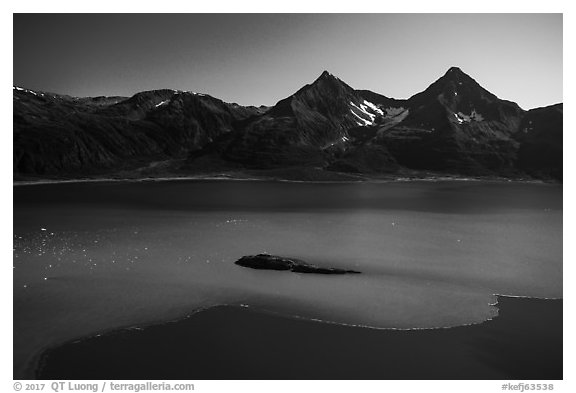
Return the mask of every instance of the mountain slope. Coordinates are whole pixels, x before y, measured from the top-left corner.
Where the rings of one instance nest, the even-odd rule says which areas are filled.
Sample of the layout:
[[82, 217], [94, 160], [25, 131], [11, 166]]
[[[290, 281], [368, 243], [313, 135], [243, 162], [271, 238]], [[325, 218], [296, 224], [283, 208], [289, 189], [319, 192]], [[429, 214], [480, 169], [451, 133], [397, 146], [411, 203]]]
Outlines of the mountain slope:
[[520, 144], [517, 156], [517, 167], [521, 170], [535, 177], [544, 178], [563, 179], [563, 104], [557, 104], [551, 106], [533, 109], [527, 112], [523, 118], [518, 131], [516, 137]]
[[150, 161], [184, 157], [191, 151], [199, 149], [218, 135], [231, 131], [233, 122], [261, 113], [259, 108], [247, 108], [234, 104], [228, 104], [209, 96], [170, 90], [160, 90], [139, 93], [129, 98], [118, 97], [76, 98], [33, 91], [15, 87], [13, 91], [14, 153], [13, 163], [15, 173], [41, 175], [68, 175], [107, 172], [134, 167]]
[[429, 171], [474, 176], [531, 177], [562, 180], [562, 104], [525, 111], [513, 102], [500, 99], [458, 68], [453, 67], [423, 91], [405, 100], [398, 100], [367, 90], [356, 90], [326, 71], [315, 80], [271, 107], [245, 107], [202, 94], [167, 89], [142, 92], [130, 97], [98, 97], [78, 98], [13, 87], [14, 153], [14, 176], [61, 176], [74, 177], [115, 173], [138, 170], [135, 176], [145, 175], [148, 167], [155, 167], [161, 161], [163, 170], [181, 174], [253, 170], [272, 170], [276, 173], [290, 173], [291, 179], [303, 172], [314, 178], [328, 171], [375, 175], [399, 172]]
[[524, 112], [517, 104], [500, 99], [480, 86], [477, 82], [458, 68], [452, 67], [443, 76], [422, 92], [411, 97], [406, 103], [409, 112], [404, 119], [395, 126], [380, 132], [378, 136], [379, 143], [386, 145], [399, 163], [409, 168], [448, 171], [471, 174], [510, 173], [514, 172], [515, 152], [518, 146], [513, 137], [519, 126]]
[[268, 111], [242, 127], [241, 132], [236, 133], [234, 139], [229, 141], [223, 155], [225, 159], [251, 167], [275, 167], [287, 165], [324, 165], [329, 156], [325, 151], [332, 146], [346, 142], [348, 130], [355, 127], [375, 124], [383, 114], [377, 106], [366, 100], [352, 88], [325, 70], [313, 83], [305, 86], [292, 95], [280, 101]]

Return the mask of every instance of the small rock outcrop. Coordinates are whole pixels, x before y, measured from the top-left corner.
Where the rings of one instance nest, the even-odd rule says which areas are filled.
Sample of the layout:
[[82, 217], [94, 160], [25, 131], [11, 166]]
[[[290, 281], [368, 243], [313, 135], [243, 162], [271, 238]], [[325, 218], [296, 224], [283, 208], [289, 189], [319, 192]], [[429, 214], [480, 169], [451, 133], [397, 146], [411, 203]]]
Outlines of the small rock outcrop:
[[335, 268], [326, 268], [307, 263], [297, 259], [293, 259], [266, 254], [257, 254], [259, 255], [245, 256], [234, 263], [243, 267], [265, 270], [286, 270], [298, 273], [327, 274], [357, 274], [362, 273], [358, 271]]

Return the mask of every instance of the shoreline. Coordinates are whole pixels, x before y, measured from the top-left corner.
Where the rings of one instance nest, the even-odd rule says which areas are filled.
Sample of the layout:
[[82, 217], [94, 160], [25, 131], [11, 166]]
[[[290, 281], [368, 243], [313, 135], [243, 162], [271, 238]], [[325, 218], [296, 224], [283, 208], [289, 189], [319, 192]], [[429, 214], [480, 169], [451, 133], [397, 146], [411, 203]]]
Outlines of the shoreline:
[[[37, 379], [77, 379], [63, 373], [82, 358], [83, 363], [93, 361], [99, 363], [87, 369], [116, 372], [113, 366], [106, 366], [107, 355], [115, 351], [124, 353], [122, 346], [134, 346], [133, 350], [138, 351], [144, 346], [151, 345], [153, 350], [146, 349], [148, 354], [154, 354], [154, 349], [162, 351], [166, 341], [176, 341], [179, 346], [196, 345], [202, 350], [211, 345], [220, 345], [219, 339], [231, 341], [231, 347], [223, 347], [220, 354], [227, 356], [226, 350], [231, 350], [233, 354], [247, 345], [244, 341], [252, 342], [256, 351], [264, 356], [270, 344], [280, 348], [278, 361], [283, 362], [281, 351], [291, 351], [291, 347], [283, 343], [286, 337], [295, 337], [294, 345], [312, 340], [309, 345], [318, 345], [325, 352], [331, 349], [324, 336], [332, 337], [341, 347], [344, 338], [362, 344], [384, 342], [403, 353], [405, 345], [417, 351], [420, 345], [434, 347], [440, 343], [447, 346], [447, 350], [461, 355], [461, 341], [475, 340], [500, 329], [500, 335], [511, 335], [500, 345], [505, 347], [518, 336], [518, 327], [534, 330], [534, 326], [517, 326], [518, 319], [529, 318], [535, 310], [548, 315], [550, 320], [562, 319], [562, 299], [544, 299], [518, 296], [494, 295], [497, 314], [484, 322], [446, 327], [400, 329], [350, 325], [301, 317], [263, 310], [255, 309], [247, 305], [217, 305], [197, 310], [181, 318], [174, 320], [120, 328], [112, 328], [106, 332], [78, 339], [46, 349], [39, 354], [29, 369]], [[482, 372], [490, 379], [549, 379], [562, 378], [562, 368], [556, 368], [534, 378], [524, 375], [511, 374], [496, 378], [496, 371], [484, 367], [479, 374], [468, 377], [430, 374], [426, 369], [410, 371], [409, 379], [484, 379]], [[232, 375], [206, 378], [206, 374], [189, 376], [178, 374], [176, 379], [285, 379], [317, 379], [304, 375], [285, 375], [281, 372], [272, 370], [272, 376], [253, 378], [239, 374], [233, 369], [227, 369], [222, 372]], [[86, 370], [75, 370], [78, 379], [103, 379], [107, 378], [126, 379], [150, 379], [149, 375], [137, 366], [128, 366], [127, 374], [98, 376], [85, 374]], [[560, 359], [556, 355], [553, 364], [562, 363], [562, 335], [554, 337], [556, 345], [559, 338], [560, 347], [546, 344], [545, 350], [560, 351]], [[277, 333], [281, 340], [269, 342], [256, 331], [261, 328], [272, 336]], [[441, 363], [456, 363], [477, 362], [473, 359], [459, 359], [441, 358]], [[199, 344], [190, 337], [199, 335], [212, 337]], [[371, 378], [349, 378], [338, 373], [326, 379], [375, 379]], [[531, 331], [525, 341], [530, 342], [541, 338], [541, 334], [534, 335]], [[213, 376], [221, 370], [214, 370], [204, 367], [203, 372]], [[550, 329], [562, 332], [562, 326], [556, 323]], [[211, 332], [220, 329], [229, 334], [222, 336]], [[164, 372], [171, 373], [177, 372], [163, 364]], [[239, 332], [229, 329], [228, 325], [238, 326]], [[376, 379], [406, 379], [396, 376]], [[395, 370], [402, 377], [407, 371]], [[135, 354], [133, 361], [137, 362], [140, 356]], [[239, 335], [236, 340], [225, 337]], [[349, 350], [353, 352], [358, 349], [353, 345]], [[504, 356], [516, 356], [505, 351]], [[362, 370], [355, 370], [355, 374], [363, 374]], [[180, 363], [176, 362], [173, 366], [178, 369]], [[162, 380], [167, 376], [155, 375]], [[243, 340], [246, 335], [252, 340]], [[502, 339], [495, 335], [494, 340]], [[106, 354], [99, 357], [100, 352]]]
[[475, 322], [450, 326], [422, 327], [405, 328], [387, 327], [377, 327], [366, 325], [344, 323], [307, 317], [295, 314], [285, 313], [251, 306], [247, 304], [234, 304], [222, 303], [196, 309], [181, 316], [166, 320], [153, 320], [149, 322], [111, 327], [96, 333], [85, 336], [81, 336], [50, 345], [46, 346], [33, 355], [26, 364], [20, 379], [36, 379], [45, 357], [52, 351], [64, 346], [81, 343], [87, 340], [112, 334], [134, 331], [141, 331], [153, 327], [159, 327], [182, 322], [200, 313], [208, 311], [215, 308], [243, 308], [255, 312], [275, 317], [289, 319], [306, 322], [325, 324], [331, 326], [337, 326], [372, 330], [377, 331], [412, 332], [455, 329], [481, 325], [498, 318], [500, 314], [498, 306], [500, 298], [531, 300], [541, 300], [562, 301], [563, 297], [557, 298], [547, 298], [518, 295], [492, 294], [496, 301], [487, 304], [496, 308], [496, 314], [492, 317], [480, 322]]
[[409, 177], [403, 176], [386, 178], [368, 177], [358, 177], [357, 180], [298, 180], [286, 179], [278, 177], [250, 177], [232, 176], [225, 174], [220, 175], [206, 176], [180, 176], [158, 177], [128, 178], [90, 178], [68, 179], [46, 179], [13, 181], [13, 187], [41, 185], [75, 184], [84, 183], [129, 183], [152, 182], [195, 181], [242, 181], [265, 182], [305, 183], [318, 184], [329, 184], [333, 183], [344, 184], [371, 183], [446, 182], [452, 181], [463, 182], [485, 182], [504, 183], [527, 184], [539, 184], [562, 185], [562, 182], [541, 180], [537, 179], [515, 179], [499, 177], [475, 177], [453, 176], [448, 175], [442, 176]]

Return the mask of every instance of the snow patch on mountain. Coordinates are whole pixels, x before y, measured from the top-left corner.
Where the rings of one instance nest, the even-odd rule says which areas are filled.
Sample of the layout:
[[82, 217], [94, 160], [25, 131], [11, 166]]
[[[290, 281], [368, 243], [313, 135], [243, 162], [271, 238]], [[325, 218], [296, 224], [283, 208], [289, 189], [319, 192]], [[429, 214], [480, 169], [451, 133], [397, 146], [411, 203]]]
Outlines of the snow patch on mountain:
[[470, 114], [471, 115], [467, 115], [461, 112], [455, 113], [452, 114], [455, 116], [456, 120], [459, 124], [467, 123], [471, 123], [473, 121], [479, 122], [484, 120], [483, 116], [474, 109], [473, 109]]
[[165, 100], [163, 101], [162, 101], [154, 106], [156, 107], [156, 108], [166, 104], [171, 100]]
[[365, 114], [370, 117], [371, 120], [373, 121], [376, 116], [372, 113], [371, 113], [366, 110], [367, 106], [361, 104], [360, 107], [355, 104], [355, 103], [351, 101], [350, 104], [355, 108], [361, 112]]
[[25, 89], [17, 86], [13, 86], [13, 90], [22, 91], [27, 93], [32, 94], [36, 96], [44, 96], [44, 93], [38, 93], [31, 90]]
[[[360, 106], [356, 105], [353, 101], [350, 101], [351, 108], [351, 112], [366, 125], [373, 125], [375, 121], [377, 114], [383, 115], [383, 112], [373, 104], [365, 100], [364, 99], [364, 103], [361, 103]], [[358, 114], [355, 110], [359, 111], [361, 115], [362, 114], [368, 116], [369, 120], [366, 119]], [[376, 114], [372, 112], [378, 113]]]
[[355, 111], [351, 109], [350, 111], [353, 115], [357, 117], [357, 119], [361, 121], [362, 123], [357, 122], [357, 123], [359, 126], [363, 126], [372, 125], [373, 123], [373, 121], [370, 121], [365, 119], [354, 112]]
[[[381, 115], [384, 115], [383, 111], [380, 109], [374, 104], [366, 100], [363, 101], [363, 102], [366, 106], [370, 108], [374, 111]], [[364, 108], [364, 106], [362, 105], [360, 106]]]

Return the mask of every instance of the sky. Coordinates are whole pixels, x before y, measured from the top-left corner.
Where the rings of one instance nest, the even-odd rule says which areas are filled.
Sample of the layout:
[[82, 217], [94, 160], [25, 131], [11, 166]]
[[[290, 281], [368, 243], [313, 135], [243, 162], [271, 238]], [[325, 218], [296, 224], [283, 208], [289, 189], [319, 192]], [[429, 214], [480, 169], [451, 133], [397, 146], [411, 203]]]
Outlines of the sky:
[[206, 93], [226, 101], [247, 105], [271, 105], [292, 94], [327, 70], [356, 89], [368, 89], [392, 98], [407, 98], [423, 90], [453, 66], [457, 66], [498, 97], [517, 102], [524, 110], [563, 102], [562, 49], [562, 14], [13, 14], [13, 84], [26, 88], [76, 96], [131, 95], [140, 91], [167, 88]]

